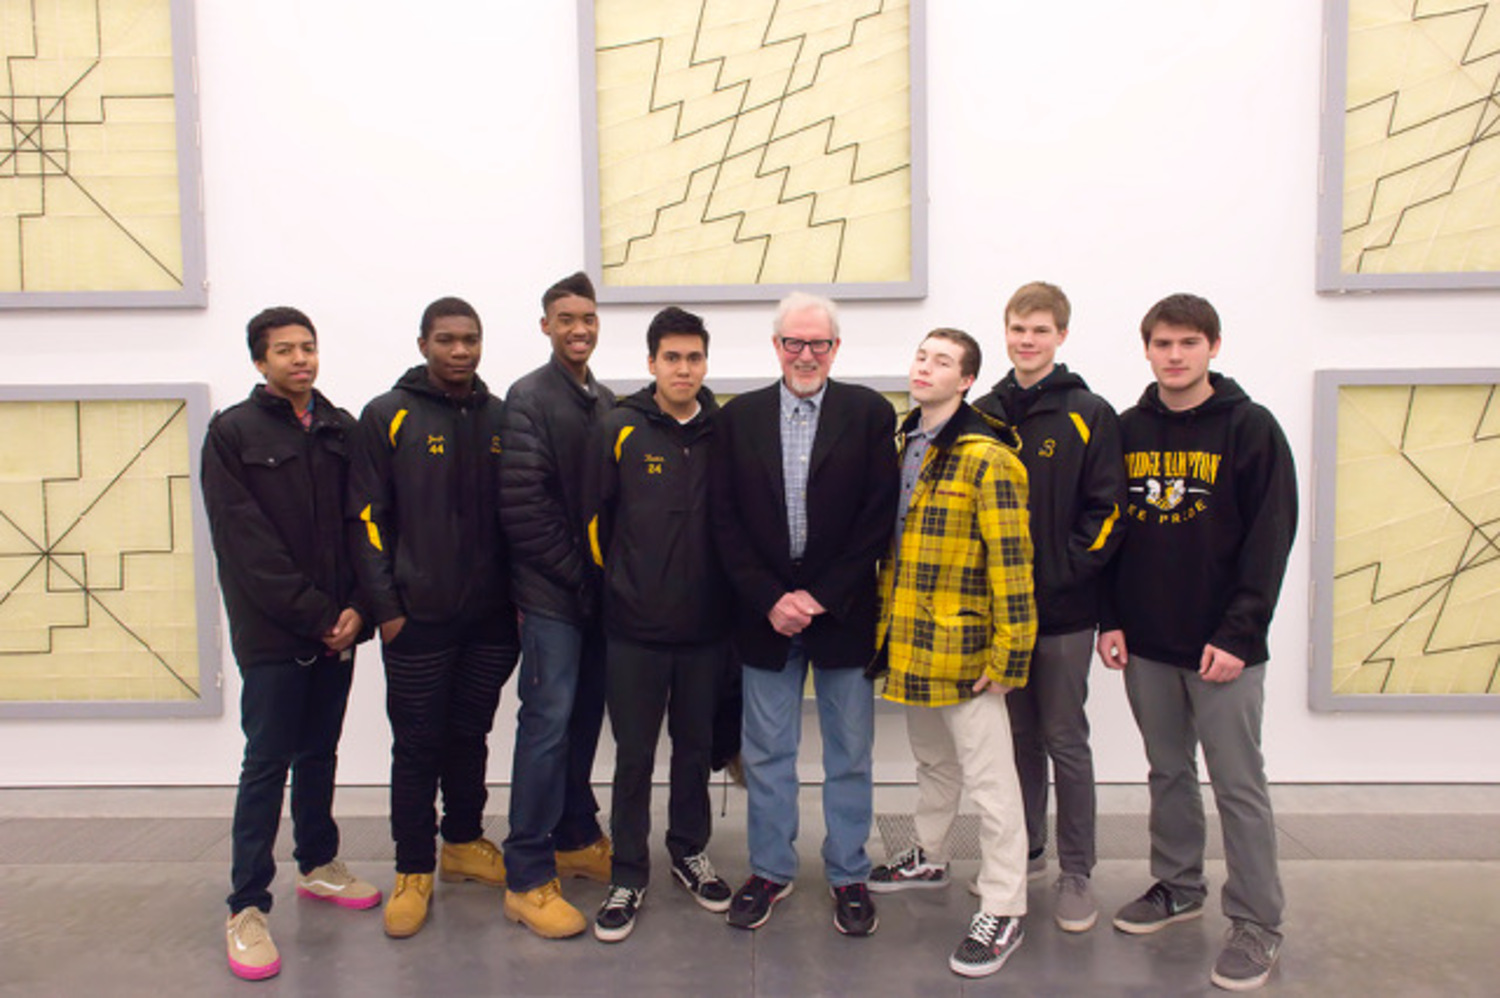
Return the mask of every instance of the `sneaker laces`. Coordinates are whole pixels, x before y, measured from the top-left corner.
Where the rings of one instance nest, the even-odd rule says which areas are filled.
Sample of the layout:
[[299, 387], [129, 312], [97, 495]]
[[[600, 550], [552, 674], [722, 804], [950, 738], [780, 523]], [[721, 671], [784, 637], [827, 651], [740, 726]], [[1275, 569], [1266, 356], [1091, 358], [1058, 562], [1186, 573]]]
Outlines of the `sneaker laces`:
[[913, 845], [900, 853], [888, 863], [889, 867], [900, 869], [913, 868], [921, 864], [924, 860], [920, 846]]
[[603, 906], [603, 910], [627, 910], [633, 905], [637, 903], [637, 889], [612, 884]]
[[247, 908], [241, 914], [236, 916], [233, 933], [237, 940], [247, 949], [253, 948], [266, 940], [269, 935], [266, 917], [258, 908]]
[[1085, 896], [1088, 892], [1087, 878], [1077, 874], [1061, 874], [1056, 882], [1055, 889], [1059, 895], [1068, 895]]
[[1226, 948], [1237, 950], [1252, 958], [1259, 965], [1269, 964], [1271, 957], [1270, 947], [1265, 937], [1252, 923], [1242, 920], [1235, 920], [1228, 931], [1226, 942]]
[[695, 878], [700, 886], [706, 882], [718, 880], [719, 878], [706, 853], [701, 852], [683, 858], [682, 863]]
[[992, 946], [999, 932], [1004, 916], [980, 912], [972, 918], [968, 938], [986, 947]]
[[322, 867], [322, 878], [333, 885], [346, 886], [352, 882], [354, 878], [343, 861], [335, 858]]
[[1148, 890], [1141, 900], [1149, 901], [1168, 912], [1172, 911], [1172, 894], [1170, 888], [1164, 883], [1156, 881]]

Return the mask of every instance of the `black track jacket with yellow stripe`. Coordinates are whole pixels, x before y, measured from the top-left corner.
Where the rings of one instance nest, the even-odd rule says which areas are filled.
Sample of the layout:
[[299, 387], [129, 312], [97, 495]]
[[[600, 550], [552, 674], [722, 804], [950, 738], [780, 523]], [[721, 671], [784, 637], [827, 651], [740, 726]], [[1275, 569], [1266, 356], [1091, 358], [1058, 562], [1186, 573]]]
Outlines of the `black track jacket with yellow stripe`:
[[685, 424], [661, 411], [654, 398], [654, 386], [648, 386], [626, 398], [603, 419], [595, 434], [585, 502], [591, 553], [603, 576], [604, 628], [609, 635], [646, 643], [697, 644], [728, 638], [732, 593], [714, 544], [709, 511], [709, 464], [717, 402], [707, 387], [699, 391], [700, 412]]
[[355, 552], [356, 570], [377, 624], [402, 616], [429, 623], [472, 620], [489, 613], [510, 612], [506, 591], [505, 553], [497, 513], [497, 503], [502, 405], [477, 376], [467, 399], [449, 397], [430, 382], [425, 364], [407, 370], [392, 390], [368, 402], [359, 420], [350, 472], [350, 512], [359, 522]]
[[[1011, 372], [973, 405], [979, 410], [1011, 424], [1021, 436], [1020, 457], [1027, 470], [1039, 633], [1048, 636], [1090, 629], [1098, 622], [1102, 573], [1120, 543], [1126, 484], [1118, 419], [1111, 406], [1061, 363], [1045, 378], [1030, 389], [1021, 389]], [[1037, 392], [1026, 404], [1015, 404], [1019, 394]]]

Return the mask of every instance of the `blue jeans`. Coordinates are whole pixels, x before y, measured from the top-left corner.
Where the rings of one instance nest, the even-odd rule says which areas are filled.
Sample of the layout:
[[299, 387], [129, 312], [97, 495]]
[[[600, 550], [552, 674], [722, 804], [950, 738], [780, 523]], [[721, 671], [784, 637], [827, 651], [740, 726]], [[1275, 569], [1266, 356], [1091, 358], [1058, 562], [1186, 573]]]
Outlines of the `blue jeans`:
[[[778, 883], [790, 883], [797, 875], [798, 789], [797, 761], [802, 725], [802, 695], [809, 662], [800, 642], [794, 640], [785, 667], [778, 672], [746, 667], [743, 672], [744, 715], [742, 757], [748, 790], [748, 840], [752, 873]], [[826, 877], [833, 887], [866, 881], [871, 867], [865, 848], [872, 822], [872, 750], [874, 727], [873, 683], [857, 669], [812, 670], [822, 739], [824, 817], [827, 831], [822, 850]]]
[[529, 611], [521, 622], [522, 655], [518, 693], [520, 698], [509, 814], [510, 831], [503, 848], [509, 889], [520, 893], [541, 886], [556, 876], [554, 851], [578, 849], [596, 842], [603, 834], [597, 819], [598, 806], [590, 784], [595, 753], [603, 719], [605, 698], [605, 645], [598, 626], [583, 627]]
[[302, 873], [335, 859], [340, 837], [331, 812], [335, 786], [336, 754], [352, 678], [353, 655], [345, 662], [334, 656], [320, 656], [312, 663], [287, 662], [256, 665], [242, 669], [241, 722], [246, 742], [232, 825], [232, 892], [227, 899], [232, 914], [251, 906], [270, 912], [273, 901], [269, 888], [276, 871], [273, 849], [278, 829], [287, 778], [291, 773], [294, 857]]

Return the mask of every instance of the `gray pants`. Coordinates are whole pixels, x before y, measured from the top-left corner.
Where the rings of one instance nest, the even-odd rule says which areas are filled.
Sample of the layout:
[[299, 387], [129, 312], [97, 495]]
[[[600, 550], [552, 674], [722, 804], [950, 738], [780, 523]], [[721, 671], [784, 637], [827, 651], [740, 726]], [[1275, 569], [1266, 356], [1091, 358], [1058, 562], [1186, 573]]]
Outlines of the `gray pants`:
[[1090, 728], [1085, 708], [1088, 674], [1093, 653], [1093, 630], [1038, 637], [1026, 686], [1006, 696], [1015, 748], [1016, 765], [1021, 784], [1030, 854], [1039, 854], [1047, 842], [1048, 758], [1051, 760], [1057, 800], [1056, 832], [1059, 863], [1062, 872], [1088, 876], [1095, 865], [1096, 791], [1089, 738]]
[[1149, 760], [1151, 876], [1172, 888], [1174, 894], [1202, 899], [1208, 891], [1203, 871], [1206, 827], [1197, 766], [1197, 745], [1201, 743], [1222, 826], [1227, 873], [1221, 899], [1225, 915], [1275, 930], [1281, 922], [1284, 899], [1278, 871], [1276, 832], [1260, 748], [1265, 666], [1247, 667], [1237, 679], [1227, 684], [1207, 682], [1196, 673], [1131, 654], [1124, 672], [1128, 696]]

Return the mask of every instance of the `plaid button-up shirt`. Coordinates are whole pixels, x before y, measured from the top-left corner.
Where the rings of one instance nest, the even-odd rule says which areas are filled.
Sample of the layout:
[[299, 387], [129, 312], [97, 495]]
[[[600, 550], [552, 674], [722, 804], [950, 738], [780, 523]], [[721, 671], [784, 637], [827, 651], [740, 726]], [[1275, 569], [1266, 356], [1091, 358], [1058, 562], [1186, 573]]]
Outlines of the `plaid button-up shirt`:
[[821, 405], [826, 391], [826, 384], [813, 396], [802, 398], [793, 394], [783, 381], [780, 385], [781, 409], [780, 427], [785, 495], [790, 542], [790, 556], [795, 560], [800, 559], [805, 551], [808, 528], [806, 495], [810, 463]]

